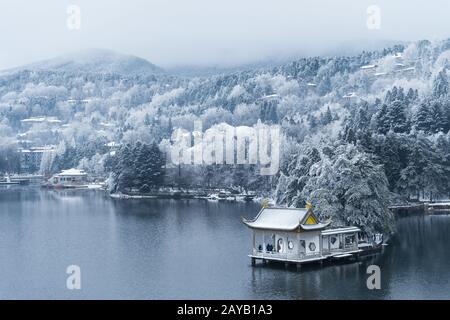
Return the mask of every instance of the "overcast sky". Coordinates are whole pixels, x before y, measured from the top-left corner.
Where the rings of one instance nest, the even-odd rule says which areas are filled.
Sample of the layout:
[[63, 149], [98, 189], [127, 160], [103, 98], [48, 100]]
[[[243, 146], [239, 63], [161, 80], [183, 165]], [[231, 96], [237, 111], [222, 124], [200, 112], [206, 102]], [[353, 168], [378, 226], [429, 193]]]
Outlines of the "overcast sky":
[[[86, 48], [103, 48], [139, 56], [163, 67], [171, 67], [177, 65], [220, 65], [227, 66], [255, 62], [271, 58], [327, 53], [350, 44], [363, 46], [383, 40], [393, 40], [436, 39], [450, 37], [450, 1], [446, 0], [287, 0], [45, 0], [34, 1], [25, 0], [0, 0], [0, 70]], [[70, 30], [67, 26], [67, 7], [73, 4], [81, 9], [80, 30]], [[367, 26], [367, 8], [374, 3], [381, 9], [380, 29], [370, 30]]]

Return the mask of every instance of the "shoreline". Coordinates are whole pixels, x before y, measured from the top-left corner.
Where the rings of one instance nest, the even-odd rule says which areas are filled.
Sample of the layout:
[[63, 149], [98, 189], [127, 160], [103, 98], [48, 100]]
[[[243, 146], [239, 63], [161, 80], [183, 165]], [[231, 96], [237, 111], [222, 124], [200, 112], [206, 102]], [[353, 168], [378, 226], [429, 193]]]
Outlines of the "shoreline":
[[[145, 193], [135, 192], [126, 192], [108, 193], [111, 198], [116, 199], [162, 199], [185, 200], [194, 199], [215, 202], [262, 202], [267, 197], [258, 196], [251, 194], [234, 194], [220, 195], [220, 193], [209, 193], [206, 191], [195, 192], [189, 191], [168, 191], [160, 191], [158, 192]], [[269, 202], [274, 203], [274, 199], [268, 199]]]

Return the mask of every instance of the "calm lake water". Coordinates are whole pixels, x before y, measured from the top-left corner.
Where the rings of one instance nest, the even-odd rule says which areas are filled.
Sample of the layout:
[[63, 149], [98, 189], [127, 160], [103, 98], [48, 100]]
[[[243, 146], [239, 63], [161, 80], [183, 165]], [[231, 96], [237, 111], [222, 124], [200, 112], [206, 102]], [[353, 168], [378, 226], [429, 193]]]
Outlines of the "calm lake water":
[[[283, 266], [257, 266], [253, 268], [247, 255], [250, 251], [250, 231], [240, 223], [240, 216], [253, 217], [261, 207], [256, 204], [209, 202], [198, 200], [183, 201], [167, 200], [114, 200], [97, 191], [52, 191], [35, 188], [1, 188], [0, 193], [0, 299], [32, 298], [45, 299], [251, 299], [450, 299], [450, 216], [432, 216], [401, 219], [398, 224], [398, 235], [390, 246], [386, 247], [383, 254], [359, 262], [326, 265], [322, 268], [310, 266], [297, 273], [294, 268], [285, 270]], [[375, 263], [381, 267], [381, 290], [368, 290], [366, 286], [366, 267]], [[81, 269], [81, 290], [66, 290], [66, 267], [77, 264]]]

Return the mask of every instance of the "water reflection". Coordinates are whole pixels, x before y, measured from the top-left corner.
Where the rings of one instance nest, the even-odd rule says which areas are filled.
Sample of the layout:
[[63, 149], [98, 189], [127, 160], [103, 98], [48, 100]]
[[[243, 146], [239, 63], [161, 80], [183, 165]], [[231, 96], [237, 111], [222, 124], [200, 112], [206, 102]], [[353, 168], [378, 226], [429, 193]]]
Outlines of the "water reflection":
[[[240, 216], [252, 217], [260, 209], [258, 204], [211, 202], [196, 200], [157, 200], [153, 199], [115, 200], [98, 191], [70, 191], [56, 192], [51, 190], [11, 188], [0, 190], [0, 272], [0, 298], [114, 298], [229, 299], [367, 299], [390, 298], [449, 298], [450, 286], [449, 256], [450, 220], [448, 216], [418, 217], [399, 220], [398, 235], [381, 255], [367, 258], [355, 263], [305, 267], [298, 273], [295, 268], [284, 269], [284, 265], [251, 266], [247, 255], [250, 251], [250, 233], [241, 223]], [[70, 264], [79, 264], [82, 270], [82, 291], [65, 290], [65, 268]], [[374, 263], [381, 267], [382, 290], [368, 290], [366, 268]]]

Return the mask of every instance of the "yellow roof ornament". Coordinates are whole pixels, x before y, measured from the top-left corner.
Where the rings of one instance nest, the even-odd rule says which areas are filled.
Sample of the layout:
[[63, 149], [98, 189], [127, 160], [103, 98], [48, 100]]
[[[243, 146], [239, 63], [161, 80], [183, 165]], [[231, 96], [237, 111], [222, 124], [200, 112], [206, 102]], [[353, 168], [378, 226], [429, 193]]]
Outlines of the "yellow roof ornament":
[[262, 204], [262, 208], [268, 208], [269, 207], [269, 203], [268, 199], [263, 199]]
[[311, 209], [312, 208], [312, 204], [308, 202], [306, 202], [305, 208], [307, 209]]
[[306, 225], [314, 225], [318, 223], [315, 218], [311, 215], [309, 215], [305, 222]]

